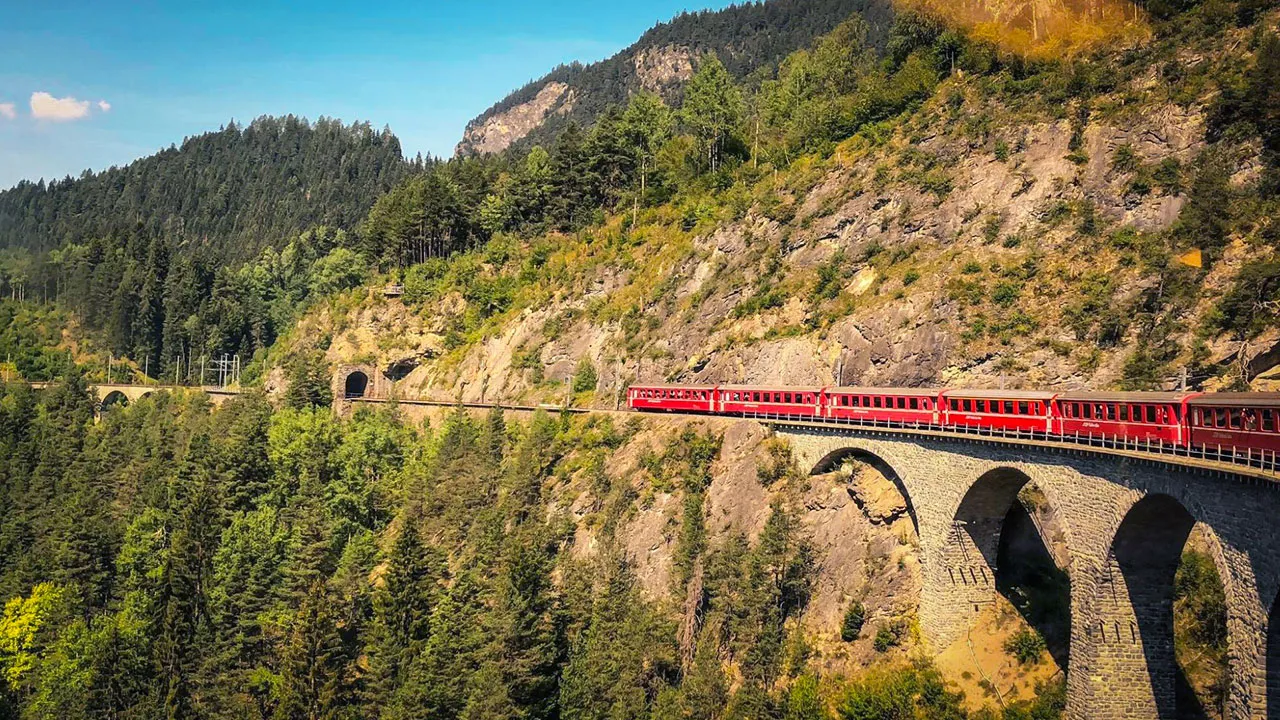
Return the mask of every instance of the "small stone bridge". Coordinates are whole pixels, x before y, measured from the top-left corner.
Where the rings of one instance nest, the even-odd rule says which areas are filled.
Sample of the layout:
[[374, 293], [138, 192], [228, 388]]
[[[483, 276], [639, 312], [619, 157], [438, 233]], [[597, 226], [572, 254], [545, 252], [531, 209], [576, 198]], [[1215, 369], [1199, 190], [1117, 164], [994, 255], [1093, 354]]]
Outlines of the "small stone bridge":
[[1071, 636], [1067, 665], [1068, 718], [1079, 720], [1180, 717], [1176, 685], [1180, 677], [1174, 657], [1173, 584], [1183, 547], [1197, 524], [1209, 538], [1226, 595], [1229, 677], [1226, 718], [1280, 718], [1280, 485], [1244, 470], [1214, 470], [1178, 459], [1032, 442], [924, 432], [826, 427], [815, 423], [775, 422], [777, 434], [789, 440], [800, 467], [815, 474], [836, 469], [849, 458], [864, 461], [879, 469], [903, 494], [919, 537], [923, 577], [919, 610], [920, 627], [931, 648], [941, 650], [970, 631], [977, 613], [996, 599], [997, 552], [1006, 517], [1024, 486], [1035, 486], [1046, 501], [1043, 515], [1052, 521], [1036, 526], [1045, 544], [1065, 545], [1069, 553]]
[[[90, 384], [89, 388], [97, 400], [97, 412], [112, 406], [129, 404], [158, 391], [194, 391], [207, 393], [215, 405], [239, 394], [238, 390], [212, 386], [198, 387], [170, 385], [105, 384]], [[32, 388], [40, 390], [48, 388], [51, 383], [37, 382], [30, 384]]]

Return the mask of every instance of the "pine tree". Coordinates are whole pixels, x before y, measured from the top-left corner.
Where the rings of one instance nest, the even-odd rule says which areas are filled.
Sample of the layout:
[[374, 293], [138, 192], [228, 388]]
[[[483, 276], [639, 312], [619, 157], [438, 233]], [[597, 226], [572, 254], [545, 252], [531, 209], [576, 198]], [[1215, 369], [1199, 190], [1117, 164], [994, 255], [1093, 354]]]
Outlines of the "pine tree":
[[339, 632], [333, 608], [333, 599], [323, 584], [317, 583], [311, 587], [296, 614], [281, 659], [279, 702], [273, 715], [276, 720], [326, 720], [348, 716], [351, 699], [351, 659]]
[[323, 356], [318, 352], [306, 352], [294, 359], [289, 370], [284, 398], [285, 406], [295, 409], [302, 409], [314, 407], [326, 407], [333, 403], [333, 397], [326, 371], [327, 369]]
[[374, 712], [390, 703], [395, 689], [404, 684], [411, 662], [421, 651], [429, 637], [431, 616], [440, 594], [440, 580], [444, 570], [444, 560], [435, 549], [424, 546], [420, 537], [416, 517], [410, 516], [405, 518], [392, 549], [382, 587], [375, 597], [375, 621], [371, 629], [372, 643], [370, 650], [370, 709]]
[[165, 716], [171, 720], [188, 717], [191, 713], [192, 682], [200, 646], [207, 639], [209, 631], [209, 594], [212, 584], [212, 561], [220, 537], [220, 490], [207, 435], [196, 435], [192, 440], [182, 463], [171, 483], [170, 545], [164, 561], [156, 608], [158, 612], [157, 674], [165, 684], [162, 697]]

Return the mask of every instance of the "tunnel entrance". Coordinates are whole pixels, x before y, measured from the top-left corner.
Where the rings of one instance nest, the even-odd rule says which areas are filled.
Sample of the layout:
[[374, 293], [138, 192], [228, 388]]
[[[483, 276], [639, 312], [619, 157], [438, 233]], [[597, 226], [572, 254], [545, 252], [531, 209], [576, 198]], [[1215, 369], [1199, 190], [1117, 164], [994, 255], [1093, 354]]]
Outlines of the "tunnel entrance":
[[368, 375], [361, 371], [356, 371], [349, 374], [345, 380], [344, 397], [350, 399], [363, 398], [367, 394], [369, 383], [369, 379]]

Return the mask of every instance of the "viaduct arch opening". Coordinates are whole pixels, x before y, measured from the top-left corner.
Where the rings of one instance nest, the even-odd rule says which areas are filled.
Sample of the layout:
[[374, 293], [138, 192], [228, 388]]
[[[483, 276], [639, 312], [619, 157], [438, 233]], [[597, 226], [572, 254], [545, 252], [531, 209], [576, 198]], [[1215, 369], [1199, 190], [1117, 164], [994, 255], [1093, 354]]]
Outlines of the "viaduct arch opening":
[[[1215, 553], [1194, 549], [1193, 532], [1199, 537], [1196, 520], [1180, 501], [1166, 494], [1149, 494], [1128, 510], [1112, 541], [1106, 571], [1100, 579], [1096, 627], [1091, 628], [1099, 647], [1094, 672], [1102, 684], [1098, 688], [1100, 717], [1108, 717], [1207, 718], [1222, 717], [1226, 700], [1226, 610], [1219, 563]], [[1206, 659], [1204, 649], [1217, 643], [1220, 656]]]
[[119, 390], [113, 390], [104, 397], [101, 403], [101, 409], [105, 410], [116, 407], [125, 407], [129, 405], [129, 400], [126, 394]]
[[344, 396], [349, 399], [365, 397], [369, 387], [369, 378], [367, 374], [362, 371], [357, 370], [348, 374], [344, 382]]
[[914, 530], [918, 537], [920, 526], [915, 507], [910, 493], [901, 477], [889, 463], [878, 455], [859, 448], [846, 447], [831, 452], [818, 461], [810, 473], [812, 475], [819, 475], [839, 470], [848, 463], [852, 462], [865, 464], [874, 469], [894, 486], [904, 502]]
[[828, 479], [847, 492], [852, 502], [849, 509], [860, 514], [865, 526], [852, 533], [843, 533], [845, 546], [837, 551], [843, 554], [842, 564], [854, 569], [857, 579], [849, 589], [862, 587], [851, 596], [841, 596], [841, 617], [856, 601], [863, 609], [865, 623], [856, 637], [843, 639], [863, 644], [868, 652], [910, 652], [917, 639], [910, 631], [912, 621], [919, 617], [922, 603], [923, 571], [919, 520], [908, 488], [903, 478], [885, 458], [861, 448], [843, 447], [829, 453], [813, 467], [811, 475], [836, 475]]
[[[980, 626], [993, 625], [980, 635], [1004, 646], [995, 629], [1012, 637], [1027, 627], [1042, 638], [1049, 656], [1064, 675], [1068, 672], [1071, 625], [1070, 579], [1064, 569], [1069, 563], [1065, 539], [1058, 529], [1055, 515], [1041, 487], [1023, 472], [1012, 468], [997, 468], [984, 473], [969, 488], [956, 510], [946, 550], [946, 575], [942, 581], [951, 583], [954, 602], [962, 604], [957, 619], [963, 619], [962, 632]], [[1012, 610], [1024, 623], [1007, 624]], [[1038, 665], [1040, 661], [1028, 659], [1028, 663]]]

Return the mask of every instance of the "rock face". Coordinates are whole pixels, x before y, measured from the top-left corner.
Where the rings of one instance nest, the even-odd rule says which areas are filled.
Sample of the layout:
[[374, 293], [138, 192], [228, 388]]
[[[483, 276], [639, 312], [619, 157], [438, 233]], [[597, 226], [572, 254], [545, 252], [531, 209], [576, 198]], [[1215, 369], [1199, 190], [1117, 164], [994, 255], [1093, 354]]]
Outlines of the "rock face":
[[566, 113], [572, 108], [576, 94], [563, 82], [548, 82], [541, 88], [533, 99], [479, 121], [473, 121], [467, 126], [462, 140], [455, 149], [458, 154], [476, 153], [481, 154], [501, 152], [542, 124], [549, 114], [555, 112]]
[[681, 84], [692, 76], [694, 69], [693, 62], [695, 55], [688, 47], [665, 46], [653, 48], [644, 48], [637, 51], [633, 59], [633, 68], [642, 88], [650, 92], [665, 95], [673, 86]]

